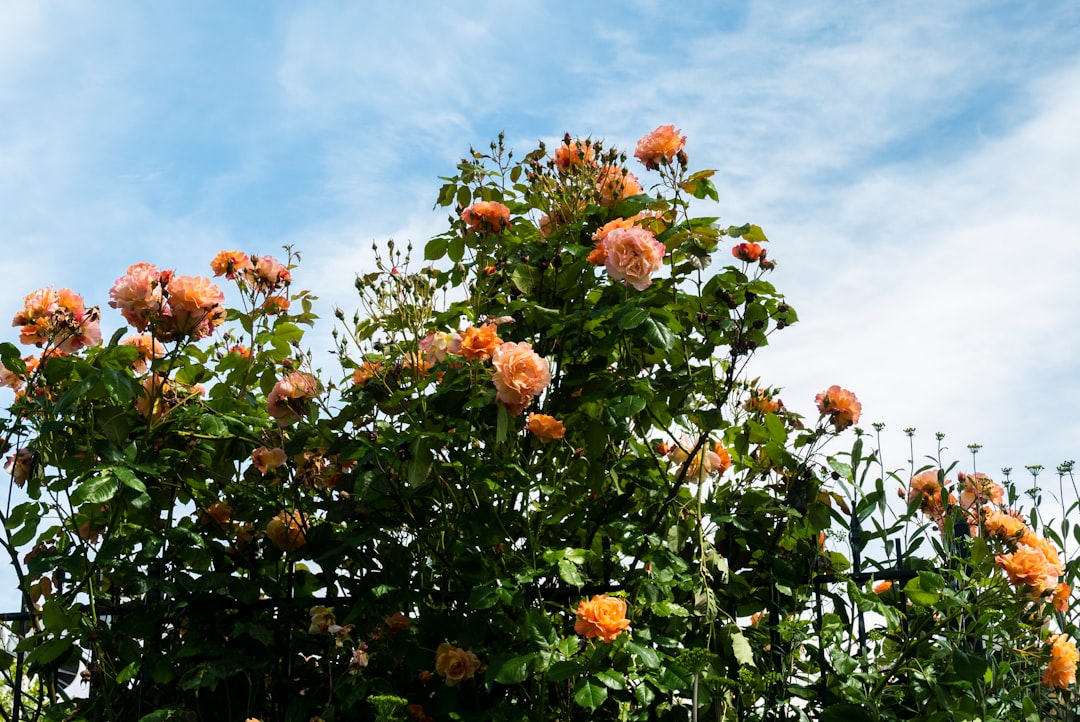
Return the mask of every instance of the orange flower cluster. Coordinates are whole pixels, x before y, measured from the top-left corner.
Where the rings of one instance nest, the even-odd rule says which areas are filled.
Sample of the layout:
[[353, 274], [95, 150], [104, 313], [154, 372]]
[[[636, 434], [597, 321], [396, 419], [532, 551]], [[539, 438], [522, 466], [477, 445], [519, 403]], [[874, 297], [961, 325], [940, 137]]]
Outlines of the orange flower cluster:
[[153, 264], [139, 263], [130, 267], [125, 275], [116, 281], [110, 291], [110, 306], [119, 310], [127, 322], [141, 332], [152, 328], [156, 337], [164, 341], [173, 341], [186, 339], [197, 340], [208, 336], [225, 320], [224, 293], [206, 278], [190, 276], [175, 276], [172, 271], [161, 271]]
[[1048, 638], [1047, 642], [1051, 647], [1051, 656], [1047, 667], [1042, 677], [1043, 684], [1049, 687], [1061, 689], [1067, 689], [1075, 684], [1077, 664], [1080, 660], [1080, 655], [1074, 641], [1061, 633]]
[[98, 319], [99, 315], [96, 307], [87, 309], [81, 296], [69, 289], [42, 288], [26, 296], [23, 307], [13, 318], [12, 325], [20, 327], [20, 342], [27, 345], [48, 346], [54, 351], [67, 354], [101, 343], [101, 333]]
[[461, 215], [462, 220], [470, 231], [476, 232], [487, 231], [497, 234], [510, 225], [510, 209], [502, 203], [491, 201], [480, 201], [466, 208]]
[[665, 125], [659, 127], [639, 140], [636, 146], [634, 156], [650, 170], [656, 170], [662, 165], [670, 165], [678, 158], [684, 165], [687, 161], [685, 152], [686, 136], [679, 136], [680, 130], [676, 130], [673, 125]]
[[[236, 280], [249, 285], [259, 292], [270, 295], [286, 287], [291, 283], [291, 273], [288, 268], [269, 255], [262, 256], [250, 255], [237, 250], [229, 251], [219, 251], [209, 265], [215, 276], [224, 276], [230, 280]], [[284, 304], [287, 310], [289, 300], [285, 299]], [[276, 301], [275, 306], [280, 307], [281, 303]]]
[[578, 619], [575, 623], [575, 633], [590, 638], [598, 637], [605, 642], [611, 643], [625, 630], [629, 628], [630, 622], [626, 617], [627, 607], [624, 599], [603, 595], [594, 595], [591, 600], [580, 602], [575, 613]]
[[465, 680], [474, 676], [480, 665], [478, 658], [473, 652], [456, 647], [444, 642], [436, 649], [436, 672], [439, 676], [444, 677], [447, 686], [454, 686]]
[[858, 422], [861, 415], [861, 404], [853, 393], [834, 384], [824, 392], [816, 395], [815, 401], [822, 416], [827, 416], [837, 431], [847, 428]]
[[572, 140], [568, 134], [554, 153], [552, 159], [559, 172], [566, 173], [573, 169], [595, 164], [595, 154], [592, 142], [588, 140]]
[[[944, 519], [946, 507], [943, 498], [943, 488], [939, 480], [939, 472], [935, 470], [930, 470], [920, 473], [913, 477], [909, 485], [907, 496], [908, 503], [918, 501], [920, 510], [935, 522], [940, 522]], [[947, 498], [947, 503], [951, 505], [956, 503], [955, 497], [950, 494]]]

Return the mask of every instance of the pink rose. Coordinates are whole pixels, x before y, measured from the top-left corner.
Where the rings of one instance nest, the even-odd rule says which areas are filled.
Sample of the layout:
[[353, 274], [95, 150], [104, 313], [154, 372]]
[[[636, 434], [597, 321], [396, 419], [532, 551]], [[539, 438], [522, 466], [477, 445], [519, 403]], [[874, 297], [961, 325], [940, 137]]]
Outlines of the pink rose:
[[506, 342], [496, 348], [491, 358], [496, 371], [493, 377], [493, 382], [497, 390], [497, 398], [512, 416], [520, 415], [536, 395], [542, 392], [551, 382], [551, 378], [547, 361], [534, 352], [530, 344], [524, 343]]
[[664, 245], [656, 240], [652, 232], [636, 226], [629, 228], [617, 228], [609, 232], [604, 238], [605, 266], [611, 278], [622, 281], [640, 291], [652, 284], [651, 275], [661, 269], [666, 250]]

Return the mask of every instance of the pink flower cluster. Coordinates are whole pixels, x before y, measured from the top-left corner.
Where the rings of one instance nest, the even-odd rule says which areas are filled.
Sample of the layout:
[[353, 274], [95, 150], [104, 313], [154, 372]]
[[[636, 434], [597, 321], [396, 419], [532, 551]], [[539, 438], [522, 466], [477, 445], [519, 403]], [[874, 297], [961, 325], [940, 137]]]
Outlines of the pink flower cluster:
[[63, 353], [74, 353], [84, 348], [101, 344], [98, 308], [85, 308], [82, 297], [69, 289], [42, 288], [26, 296], [23, 307], [14, 317], [12, 325], [20, 327], [20, 340], [24, 345], [49, 346], [51, 350]]
[[153, 264], [139, 263], [130, 267], [125, 275], [115, 282], [109, 293], [112, 299], [108, 305], [119, 310], [127, 322], [139, 331], [151, 330], [154, 336], [164, 341], [195, 340], [207, 337], [225, 320], [224, 293], [204, 277], [190, 276], [175, 276], [172, 270], [161, 271]]
[[291, 273], [287, 267], [269, 255], [258, 256], [235, 251], [220, 251], [211, 262], [210, 267], [216, 277], [224, 276], [230, 280], [238, 280], [250, 286], [260, 293], [272, 294], [285, 288], [291, 283]]

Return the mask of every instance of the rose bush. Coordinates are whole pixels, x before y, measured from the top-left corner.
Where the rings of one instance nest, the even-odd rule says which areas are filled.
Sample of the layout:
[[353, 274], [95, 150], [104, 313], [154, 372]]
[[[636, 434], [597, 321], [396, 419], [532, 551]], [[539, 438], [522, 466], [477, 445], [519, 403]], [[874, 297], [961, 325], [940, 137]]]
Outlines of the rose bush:
[[[298, 260], [225, 250], [209, 262], [217, 282], [136, 262], [111, 288], [110, 303], [129, 326], [104, 343], [95, 310], [69, 292], [36, 291], [15, 320], [22, 342], [40, 346], [33, 356], [3, 343], [3, 383], [18, 391], [2, 427], [10, 475], [25, 494], [2, 515], [3, 547], [17, 567], [32, 628], [18, 646], [43, 681], [64, 662], [84, 662], [87, 698], [68, 700], [46, 684], [44, 711], [49, 719], [391, 719], [532, 720], [841, 719], [855, 707], [883, 718], [941, 690], [969, 702], [990, 689], [1004, 698], [1023, 670], [1028, 687], [1050, 679], [1041, 709], [1062, 710], [1072, 687], [1071, 627], [1059, 620], [1060, 639], [1040, 638], [1034, 623], [1065, 604], [1074, 570], [1055, 559], [1033, 526], [1012, 528], [986, 479], [973, 475], [962, 507], [947, 494], [943, 471], [918, 489], [903, 520], [879, 526], [882, 539], [926, 508], [936, 515], [919, 533], [951, 564], [950, 531], [966, 513], [980, 532], [956, 582], [993, 579], [992, 609], [978, 629], [999, 623], [1031, 644], [994, 665], [1012, 668], [979, 687], [966, 671], [959, 682], [917, 679], [918, 663], [939, 664], [941, 639], [954, 640], [974, 611], [961, 593], [929, 572], [903, 587], [913, 607], [851, 582], [843, 595], [821, 580], [824, 571], [842, 575], [848, 561], [824, 542], [830, 528], [885, 507], [883, 489], [862, 498], [855, 490], [867, 460], [826, 458], [822, 446], [860, 419], [856, 395], [835, 385], [818, 396], [816, 420], [795, 414], [772, 389], [746, 379], [752, 354], [798, 317], [767, 279], [775, 262], [759, 225], [727, 226], [693, 212], [718, 196], [709, 171], [689, 171], [685, 135], [663, 125], [639, 141], [634, 155], [649, 176], [635, 177], [624, 154], [596, 140], [572, 138], [514, 161], [500, 139], [462, 161], [438, 193], [449, 227], [424, 245], [425, 266], [392, 242], [356, 282], [361, 312], [336, 311], [339, 371], [325, 371], [302, 349], [303, 328], [316, 322], [310, 293], [293, 289]], [[873, 655], [849, 654], [851, 605], [876, 610], [888, 624]], [[1042, 559], [1017, 565], [1015, 590], [1006, 571], [1018, 554]], [[834, 608], [814, 610], [822, 585]]]

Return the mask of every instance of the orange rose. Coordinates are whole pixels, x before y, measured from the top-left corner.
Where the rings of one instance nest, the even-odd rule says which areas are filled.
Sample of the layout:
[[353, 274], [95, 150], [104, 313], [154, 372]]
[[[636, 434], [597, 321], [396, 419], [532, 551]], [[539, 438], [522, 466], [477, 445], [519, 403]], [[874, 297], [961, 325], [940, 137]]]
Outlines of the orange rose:
[[305, 545], [308, 529], [307, 518], [297, 510], [290, 513], [282, 511], [269, 522], [266, 529], [267, 536], [275, 547], [284, 551], [293, 551]]
[[643, 189], [637, 177], [623, 168], [616, 166], [605, 166], [600, 171], [597, 183], [597, 190], [600, 196], [601, 205], [607, 207], [612, 206], [622, 200], [642, 193]]
[[225, 300], [224, 293], [207, 278], [193, 276], [174, 276], [168, 284], [167, 318], [168, 322], [165, 333], [169, 339], [188, 337], [197, 340], [209, 336], [215, 327], [224, 322], [225, 318], [224, 304]]
[[1053, 576], [1060, 576], [1064, 574], [1065, 569], [1057, 550], [1052, 543], [1029, 530], [1026, 530], [1019, 540], [1020, 544], [1029, 546], [1041, 552], [1047, 560], [1048, 570]]
[[773, 399], [769, 392], [759, 389], [755, 389], [750, 392], [750, 396], [743, 405], [743, 409], [749, 412], [764, 415], [770, 413], [777, 413], [782, 407], [782, 402], [778, 399]]
[[1024, 532], [1027, 528], [1023, 521], [1012, 515], [999, 511], [994, 511], [987, 516], [984, 524], [989, 535], [1002, 537], [1008, 540], [1014, 540]]
[[461, 217], [468, 229], [475, 232], [484, 230], [496, 233], [500, 232], [510, 224], [510, 208], [500, 203], [492, 201], [481, 201], [470, 206], [462, 212]]
[[216, 277], [224, 275], [228, 280], [233, 280], [239, 275], [243, 276], [253, 268], [249, 255], [240, 251], [223, 251], [218, 253], [211, 262], [210, 267]]
[[958, 482], [964, 486], [960, 495], [960, 504], [965, 509], [969, 509], [987, 502], [991, 502], [1000, 506], [1005, 502], [1005, 493], [1004, 488], [982, 473], [967, 474], [958, 472]]
[[391, 633], [395, 634], [411, 629], [411, 622], [408, 616], [399, 611], [387, 617], [385, 621]]
[[285, 464], [286, 460], [286, 455], [284, 449], [280, 448], [269, 449], [265, 445], [254, 450], [252, 454], [252, 460], [253, 464], [260, 473], [265, 475], [269, 471]]
[[486, 360], [491, 358], [494, 352], [502, 342], [497, 333], [497, 326], [492, 323], [488, 323], [478, 328], [471, 325], [461, 336], [460, 343], [460, 354], [468, 360]]
[[[942, 499], [942, 488], [938, 479], [938, 471], [932, 470], [918, 474], [912, 478], [906, 500], [910, 503], [918, 499], [920, 506], [920, 510], [933, 520], [938, 521], [944, 517], [944, 505]], [[948, 501], [953, 504], [956, 500], [950, 495]]]
[[593, 163], [595, 153], [591, 141], [571, 140], [568, 134], [554, 153], [552, 159], [560, 172], [566, 173], [573, 167], [581, 167]]
[[497, 391], [496, 397], [513, 417], [520, 415], [536, 395], [542, 392], [551, 382], [551, 378], [547, 361], [534, 352], [530, 344], [508, 342], [497, 346], [491, 358], [496, 371], [492, 379]]
[[659, 127], [639, 140], [636, 146], [635, 157], [645, 165], [647, 169], [652, 170], [658, 169], [662, 165], [670, 165], [685, 148], [686, 137], [678, 135], [681, 131], [675, 129], [672, 124]]
[[588, 638], [598, 637], [605, 642], [612, 642], [625, 630], [631, 625], [626, 617], [627, 606], [623, 599], [604, 595], [595, 595], [590, 601], [581, 601], [575, 613], [578, 619], [575, 623], [575, 632]]
[[732, 254], [735, 258], [748, 263], [754, 263], [765, 257], [766, 253], [760, 244], [751, 242], [745, 242], [737, 245], [732, 248]]
[[1019, 544], [1016, 552], [996, 556], [995, 559], [1007, 575], [1011, 583], [1015, 586], [1029, 586], [1033, 593], [1040, 595], [1056, 582], [1057, 575], [1053, 573], [1045, 555], [1042, 551], [1026, 544]]
[[530, 414], [528, 423], [526, 429], [545, 442], [564, 438], [565, 434], [565, 428], [562, 422], [549, 415], [548, 414]]
[[1067, 612], [1069, 608], [1069, 599], [1071, 595], [1071, 589], [1069, 585], [1064, 582], [1060, 582], [1053, 593], [1052, 600], [1053, 605], [1056, 611], [1063, 614]]
[[369, 380], [379, 373], [381, 369], [381, 362], [364, 361], [363, 365], [353, 370], [352, 377], [352, 383], [355, 385], [364, 385]]
[[875, 594], [882, 594], [890, 590], [893, 586], [893, 582], [888, 580], [884, 580], [874, 585], [872, 589]]
[[1075, 643], [1063, 634], [1050, 636], [1047, 641], [1051, 646], [1051, 658], [1041, 680], [1044, 685], [1061, 689], [1066, 689], [1075, 684], [1077, 663], [1080, 659]]
[[826, 391], [815, 396], [815, 401], [821, 414], [827, 416], [837, 430], [841, 430], [858, 423], [861, 413], [861, 404], [853, 393], [842, 388], [837, 385], [833, 385]]
[[445, 678], [447, 686], [454, 686], [464, 680], [472, 677], [480, 666], [479, 660], [473, 652], [454, 647], [448, 643], [442, 643], [436, 650], [436, 673]]

